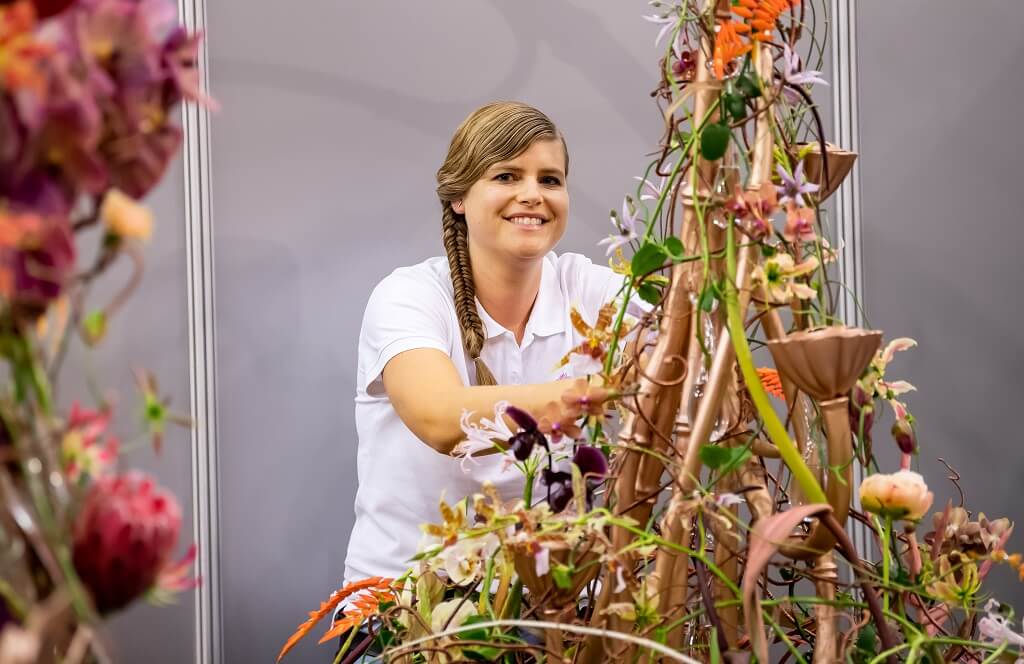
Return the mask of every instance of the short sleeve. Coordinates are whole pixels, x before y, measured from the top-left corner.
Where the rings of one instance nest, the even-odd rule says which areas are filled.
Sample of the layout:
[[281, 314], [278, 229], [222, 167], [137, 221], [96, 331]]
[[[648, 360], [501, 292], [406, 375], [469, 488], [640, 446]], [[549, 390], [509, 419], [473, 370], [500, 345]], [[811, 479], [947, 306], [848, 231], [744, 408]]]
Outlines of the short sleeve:
[[593, 263], [590, 259], [584, 256], [577, 255], [573, 269], [578, 278], [579, 299], [584, 309], [588, 320], [595, 320], [598, 313], [603, 305], [617, 298], [624, 283], [624, 278], [606, 266]]
[[[579, 278], [579, 287], [580, 299], [590, 320], [594, 320], [603, 305], [614, 300], [621, 301], [625, 280], [624, 276], [613, 271], [610, 267], [594, 263], [584, 256], [577, 256], [578, 263], [574, 268]], [[638, 316], [652, 308], [650, 304], [640, 299], [637, 293], [633, 291], [627, 310], [627, 314]]]
[[418, 348], [432, 348], [448, 353], [451, 339], [450, 318], [446, 294], [435, 280], [407, 271], [396, 271], [381, 281], [372, 293], [367, 304], [361, 328], [358, 358], [358, 386], [372, 396], [384, 395], [382, 372], [387, 363], [399, 353]]

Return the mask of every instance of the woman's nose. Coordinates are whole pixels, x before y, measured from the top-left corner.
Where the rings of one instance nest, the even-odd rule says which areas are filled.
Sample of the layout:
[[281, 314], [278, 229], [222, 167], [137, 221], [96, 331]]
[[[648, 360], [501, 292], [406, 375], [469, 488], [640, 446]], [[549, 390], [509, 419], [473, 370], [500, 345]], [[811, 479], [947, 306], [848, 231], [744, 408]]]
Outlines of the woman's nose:
[[539, 203], [542, 199], [540, 184], [535, 180], [531, 178], [522, 178], [521, 185], [518, 194], [519, 203], [530, 204], [534, 204]]

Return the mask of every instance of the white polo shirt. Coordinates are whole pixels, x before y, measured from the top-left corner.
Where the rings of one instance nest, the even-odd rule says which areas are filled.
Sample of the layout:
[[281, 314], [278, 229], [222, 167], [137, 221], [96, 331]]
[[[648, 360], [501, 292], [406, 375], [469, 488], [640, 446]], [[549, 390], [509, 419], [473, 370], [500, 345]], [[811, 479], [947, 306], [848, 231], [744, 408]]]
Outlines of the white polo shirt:
[[[475, 367], [463, 349], [447, 258], [435, 257], [413, 266], [396, 269], [376, 286], [366, 307], [359, 338], [355, 419], [358, 437], [357, 471], [359, 484], [355, 501], [355, 524], [350, 538], [344, 579], [349, 582], [372, 576], [396, 577], [407, 570], [421, 538], [420, 523], [439, 521], [438, 502], [443, 493], [449, 504], [477, 492], [484, 481], [491, 481], [505, 500], [521, 496], [524, 478], [515, 467], [503, 471], [501, 455], [482, 456], [464, 472], [460, 460], [437, 452], [415, 436], [399, 418], [383, 388], [382, 371], [389, 360], [401, 352], [418, 348], [435, 348], [449, 355], [465, 385], [475, 384]], [[544, 257], [540, 286], [521, 344], [517, 344], [513, 333], [496, 322], [476, 303], [487, 337], [481, 354], [499, 384], [535, 384], [572, 376], [568, 367], [558, 367], [559, 360], [583, 340], [570, 322], [570, 307], [574, 305], [588, 323], [595, 323], [600, 307], [616, 295], [623, 277], [579, 254], [550, 254]]]

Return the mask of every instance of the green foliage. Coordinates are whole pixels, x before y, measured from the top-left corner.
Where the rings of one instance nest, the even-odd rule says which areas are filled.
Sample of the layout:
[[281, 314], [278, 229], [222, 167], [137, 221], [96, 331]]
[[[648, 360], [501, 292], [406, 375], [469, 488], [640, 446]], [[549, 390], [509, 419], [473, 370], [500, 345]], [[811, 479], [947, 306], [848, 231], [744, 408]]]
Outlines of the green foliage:
[[749, 448], [745, 447], [730, 448], [717, 445], [703, 445], [700, 450], [701, 461], [708, 467], [721, 473], [726, 474], [737, 468], [747, 460], [752, 454]]
[[728, 147], [731, 136], [731, 130], [728, 124], [712, 123], [705, 126], [701, 132], [700, 151], [702, 157], [710, 161], [715, 161], [723, 157]]
[[667, 257], [664, 247], [658, 244], [652, 243], [647, 243], [640, 247], [640, 248], [632, 258], [631, 265], [632, 274], [638, 277], [654, 271], [663, 265]]

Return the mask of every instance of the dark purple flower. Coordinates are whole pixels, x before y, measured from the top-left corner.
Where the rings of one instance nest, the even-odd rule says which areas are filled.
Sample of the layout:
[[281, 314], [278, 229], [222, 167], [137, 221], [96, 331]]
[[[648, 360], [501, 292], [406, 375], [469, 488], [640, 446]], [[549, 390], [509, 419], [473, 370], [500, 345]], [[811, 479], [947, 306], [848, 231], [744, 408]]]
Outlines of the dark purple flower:
[[537, 421], [528, 412], [511, 405], [506, 408], [505, 414], [509, 416], [523, 431], [536, 431], [538, 427]]
[[607, 461], [604, 455], [598, 448], [588, 445], [579, 445], [573, 458], [573, 462], [580, 470], [585, 479], [599, 481], [606, 476], [608, 469]]
[[521, 461], [525, 461], [531, 454], [535, 446], [539, 445], [546, 448], [547, 444], [546, 438], [537, 430], [531, 431], [521, 431], [513, 436], [509, 441], [509, 445], [515, 458]]
[[563, 471], [556, 471], [545, 469], [542, 473], [542, 481], [547, 487], [548, 502], [553, 512], [557, 513], [563, 511], [568, 505], [573, 496], [572, 481], [571, 473]]

